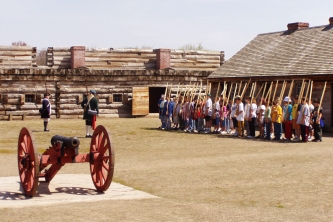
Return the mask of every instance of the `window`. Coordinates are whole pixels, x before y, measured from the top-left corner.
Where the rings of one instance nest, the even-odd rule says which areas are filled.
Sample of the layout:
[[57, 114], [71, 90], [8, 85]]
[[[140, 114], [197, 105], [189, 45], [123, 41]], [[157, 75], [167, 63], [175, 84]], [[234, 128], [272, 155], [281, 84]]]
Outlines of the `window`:
[[113, 94], [113, 102], [122, 102], [122, 94]]
[[25, 102], [30, 103], [36, 102], [35, 101], [35, 95], [33, 94], [26, 94], [25, 97]]

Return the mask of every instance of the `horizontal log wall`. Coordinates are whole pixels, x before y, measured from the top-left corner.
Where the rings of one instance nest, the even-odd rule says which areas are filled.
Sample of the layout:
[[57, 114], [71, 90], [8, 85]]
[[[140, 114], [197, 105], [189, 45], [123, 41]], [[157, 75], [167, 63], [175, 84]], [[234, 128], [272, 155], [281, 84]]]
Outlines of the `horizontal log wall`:
[[223, 64], [224, 60], [224, 52], [217, 51], [191, 50], [171, 50], [170, 59], [170, 64], [171, 68], [176, 69], [184, 69], [207, 70], [213, 70], [213, 71], [220, 67]]
[[133, 69], [135, 70], [156, 69], [156, 54], [153, 49], [114, 49], [86, 49], [85, 54], [85, 63], [87, 68], [99, 70], [108, 69]]
[[0, 46], [0, 68], [16, 68], [20, 67], [21, 68], [29, 68], [36, 67], [36, 49], [35, 47], [23, 46], [14, 46], [8, 47], [4, 46]]
[[[82, 68], [74, 69], [36, 69], [0, 69], [0, 119], [8, 119], [5, 115], [5, 111], [27, 111], [27, 118], [39, 118], [39, 114], [38, 110], [41, 106], [43, 95], [46, 91], [51, 94], [50, 101], [52, 105], [52, 118], [82, 118], [83, 111], [80, 104], [88, 90], [92, 89], [96, 90], [98, 94], [101, 117], [131, 117], [132, 111], [132, 91], [133, 87], [164, 87], [172, 84], [172, 94], [175, 95], [179, 85], [184, 93], [186, 85], [203, 82], [206, 82], [207, 76], [212, 72], [200, 71], [166, 70], [91, 70]], [[122, 103], [113, 102], [113, 94], [120, 94], [123, 99]], [[25, 102], [26, 95], [33, 96], [35, 102]]]
[[70, 69], [71, 67], [71, 52], [70, 48], [48, 47], [47, 50], [46, 56], [47, 62], [47, 66], [58, 69]]

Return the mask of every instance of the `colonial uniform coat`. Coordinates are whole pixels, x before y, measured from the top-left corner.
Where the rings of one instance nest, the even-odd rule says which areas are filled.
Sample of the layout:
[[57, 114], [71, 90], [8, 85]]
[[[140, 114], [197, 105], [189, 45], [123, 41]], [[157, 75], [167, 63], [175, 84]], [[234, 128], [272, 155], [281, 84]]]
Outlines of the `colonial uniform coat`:
[[92, 122], [93, 118], [93, 116], [88, 114], [89, 106], [91, 110], [93, 110], [97, 111], [97, 113], [99, 113], [98, 106], [98, 102], [96, 98], [94, 97], [92, 97], [88, 102], [88, 97], [87, 97], [81, 102], [81, 106], [84, 110], [84, 112], [83, 119], [84, 119], [88, 121]]
[[45, 98], [44, 98], [42, 102], [42, 109], [41, 118], [48, 119], [46, 118], [50, 118], [51, 112], [51, 105], [49, 99]]

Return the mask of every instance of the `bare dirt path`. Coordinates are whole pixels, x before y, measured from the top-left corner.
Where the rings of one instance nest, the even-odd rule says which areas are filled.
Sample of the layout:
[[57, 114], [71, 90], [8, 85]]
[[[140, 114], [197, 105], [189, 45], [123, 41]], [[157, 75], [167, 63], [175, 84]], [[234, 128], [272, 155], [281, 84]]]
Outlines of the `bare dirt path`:
[[[157, 130], [158, 120], [149, 118], [137, 118], [135, 119], [99, 119], [98, 123], [103, 125], [110, 131], [115, 148], [116, 160], [114, 181], [160, 197], [156, 199], [132, 200], [110, 200], [34, 207], [16, 208], [0, 208], [1, 221], [45, 221], [71, 220], [78, 221], [245, 221], [333, 221], [333, 138], [327, 138], [321, 143], [282, 143], [242, 139], [218, 136], [161, 131]], [[51, 137], [56, 134], [67, 136], [84, 136], [83, 120], [54, 120], [50, 124], [51, 132], [41, 132], [42, 122], [35, 120], [24, 121], [0, 122], [0, 177], [17, 175], [16, 151], [18, 134], [22, 126], [28, 126], [33, 130], [37, 145], [40, 153], [47, 148]], [[59, 173], [89, 174], [89, 164], [72, 164], [64, 167]], [[80, 153], [88, 152], [90, 139], [81, 138]]]

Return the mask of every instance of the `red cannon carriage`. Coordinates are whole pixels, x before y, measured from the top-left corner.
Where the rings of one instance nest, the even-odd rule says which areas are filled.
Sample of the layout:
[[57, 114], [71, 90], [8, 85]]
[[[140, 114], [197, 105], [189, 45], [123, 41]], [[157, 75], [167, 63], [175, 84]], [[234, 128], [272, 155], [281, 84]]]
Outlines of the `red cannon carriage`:
[[105, 128], [100, 125], [95, 129], [91, 139], [90, 149], [90, 153], [86, 154], [79, 154], [78, 150], [80, 142], [78, 138], [74, 137], [53, 136], [51, 140], [52, 146], [41, 155], [38, 154], [34, 144], [34, 139], [31, 131], [26, 128], [22, 128], [19, 135], [18, 144], [18, 166], [21, 185], [25, 195], [28, 196], [33, 197], [37, 190], [40, 177], [44, 177], [47, 182], [51, 181], [58, 171], [67, 163], [76, 163], [89, 162], [92, 180], [98, 192], [102, 192], [107, 190], [111, 184], [114, 170], [114, 152], [113, 147], [110, 141], [109, 134]]

